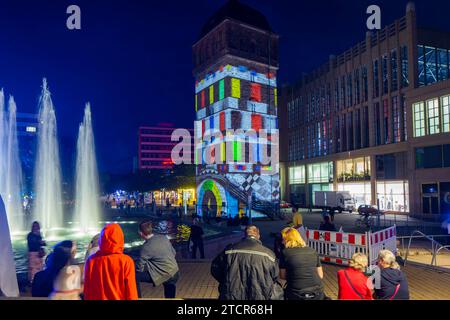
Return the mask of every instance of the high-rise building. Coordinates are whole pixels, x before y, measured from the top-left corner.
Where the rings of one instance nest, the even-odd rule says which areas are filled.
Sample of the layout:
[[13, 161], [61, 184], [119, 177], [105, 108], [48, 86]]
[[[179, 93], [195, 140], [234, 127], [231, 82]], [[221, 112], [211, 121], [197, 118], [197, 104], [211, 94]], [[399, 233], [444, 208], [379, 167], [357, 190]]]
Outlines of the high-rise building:
[[[278, 130], [277, 115], [277, 85], [276, 78], [278, 67], [278, 36], [274, 33], [265, 17], [257, 11], [235, 0], [230, 0], [207, 21], [202, 30], [199, 39], [193, 46], [195, 89], [195, 136], [201, 138], [195, 145], [197, 172], [197, 186], [198, 210], [201, 215], [207, 212], [211, 215], [222, 214], [234, 216], [239, 213], [248, 212], [249, 207], [258, 212], [268, 214], [273, 212], [273, 206], [279, 202], [279, 185], [278, 162], [272, 166], [261, 159], [266, 145], [268, 154], [278, 154], [278, 145], [270, 139]], [[235, 132], [238, 130], [258, 132], [267, 130], [268, 138], [255, 140], [244, 134]], [[216, 147], [214, 151], [210, 151], [212, 146]]]
[[17, 113], [16, 117], [17, 125], [17, 131], [19, 151], [19, 157], [22, 163], [23, 177], [24, 189], [25, 193], [29, 194], [33, 188], [34, 170], [36, 157], [37, 135], [39, 125], [38, 122], [38, 114], [22, 113]]
[[[157, 126], [139, 127], [138, 140], [138, 170], [169, 170], [173, 168], [174, 164], [172, 160], [172, 149], [181, 142], [177, 141], [172, 141], [172, 133], [177, 129], [173, 123], [159, 123]], [[190, 142], [187, 149], [189, 149], [189, 156], [192, 162], [193, 151], [192, 144], [192, 137], [187, 137]], [[188, 129], [191, 136], [193, 135], [193, 129]]]
[[417, 27], [415, 7], [409, 2], [404, 17], [376, 32], [367, 32], [365, 39], [338, 56], [330, 56], [329, 61], [301, 79], [297, 84], [283, 87], [280, 108], [280, 124], [283, 191], [283, 199], [305, 207], [314, 206], [315, 191], [326, 190], [349, 191], [358, 205], [365, 204], [379, 205], [380, 209], [387, 211], [433, 214], [449, 214], [450, 207], [450, 33]]

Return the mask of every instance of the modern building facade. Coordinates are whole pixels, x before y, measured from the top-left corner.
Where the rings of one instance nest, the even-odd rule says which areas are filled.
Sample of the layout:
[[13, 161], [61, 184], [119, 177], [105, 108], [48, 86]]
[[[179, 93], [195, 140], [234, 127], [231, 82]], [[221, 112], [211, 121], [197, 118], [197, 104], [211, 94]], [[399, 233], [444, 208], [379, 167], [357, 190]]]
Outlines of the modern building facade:
[[364, 40], [338, 56], [330, 56], [330, 60], [308, 75], [304, 75], [298, 83], [283, 87], [280, 105], [280, 124], [283, 198], [303, 207], [314, 206], [314, 192], [322, 190], [350, 191], [357, 204], [378, 204], [382, 210], [415, 214], [450, 214], [450, 71], [450, 33], [424, 29], [417, 26], [415, 7], [409, 2], [404, 17], [376, 32], [368, 32]]
[[[193, 46], [193, 56], [195, 84], [195, 109], [196, 113], [195, 130], [196, 137], [200, 137], [195, 144], [197, 172], [197, 194], [199, 215], [207, 212], [211, 215], [222, 214], [233, 216], [248, 211], [250, 207], [254, 210], [265, 213], [279, 200], [279, 182], [278, 163], [273, 168], [261, 161], [263, 149], [278, 153], [278, 144], [272, 141], [272, 133], [277, 133], [277, 89], [276, 76], [278, 68], [278, 38], [263, 15], [255, 10], [235, 0], [231, 0], [216, 12], [203, 27], [200, 38]], [[259, 139], [255, 139], [235, 130], [254, 131]], [[208, 153], [212, 145], [220, 150], [208, 159]], [[259, 131], [264, 129], [268, 134], [267, 139], [260, 139]]]
[[[141, 127], [140, 126], [138, 136], [138, 170], [169, 170], [173, 168], [174, 164], [172, 160], [172, 151], [175, 146], [181, 142], [177, 141], [172, 141], [172, 133], [177, 129], [175, 125], [171, 123], [159, 123], [157, 126]], [[193, 158], [193, 152], [192, 141], [188, 146], [190, 159], [192, 164]], [[191, 135], [193, 135], [193, 129], [188, 129]]]
[[25, 193], [29, 195], [32, 192], [34, 175], [34, 170], [36, 157], [37, 137], [39, 124], [38, 123], [38, 115], [29, 113], [17, 113], [16, 117], [17, 125], [17, 131], [19, 151], [19, 155], [22, 165], [23, 180]]

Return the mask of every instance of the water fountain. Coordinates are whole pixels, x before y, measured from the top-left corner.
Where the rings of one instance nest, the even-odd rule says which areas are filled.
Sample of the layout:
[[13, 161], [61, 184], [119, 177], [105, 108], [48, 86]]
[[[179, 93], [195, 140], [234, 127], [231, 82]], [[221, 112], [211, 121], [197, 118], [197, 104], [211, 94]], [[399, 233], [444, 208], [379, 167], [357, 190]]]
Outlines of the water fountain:
[[42, 91], [39, 102], [39, 122], [38, 135], [37, 156], [35, 170], [35, 196], [34, 218], [41, 223], [41, 227], [45, 232], [62, 227], [63, 208], [62, 201], [61, 173], [59, 152], [57, 138], [57, 129], [55, 112], [50, 93], [48, 88], [46, 79], [43, 79]]
[[17, 134], [17, 129], [16, 114], [17, 108], [13, 97], [11, 96], [9, 100], [8, 111], [9, 116], [8, 119], [8, 126], [7, 141], [5, 189], [5, 204], [11, 231], [14, 232], [25, 230], [25, 218], [21, 199], [21, 195], [23, 187], [22, 182], [22, 170], [19, 153]]
[[23, 212], [21, 200], [22, 182], [22, 170], [19, 157], [16, 120], [16, 106], [13, 96], [9, 100], [8, 113], [5, 112], [5, 102], [3, 90], [0, 93], [0, 180], [0, 194], [4, 200], [6, 210], [10, 229], [12, 233], [24, 230], [25, 226], [25, 218]]
[[95, 146], [92, 125], [91, 108], [88, 102], [85, 108], [83, 121], [79, 127], [79, 132], [77, 146], [76, 179], [76, 188], [75, 207], [74, 220], [78, 222], [80, 230], [84, 232], [91, 231], [98, 231], [98, 223], [100, 215], [99, 196], [99, 182], [96, 157], [95, 152]]
[[6, 166], [7, 142], [6, 144], [7, 138], [7, 126], [5, 110], [4, 105], [4, 93], [2, 88], [0, 91], [0, 196], [5, 197], [5, 184], [6, 178], [5, 180], [6, 174]]

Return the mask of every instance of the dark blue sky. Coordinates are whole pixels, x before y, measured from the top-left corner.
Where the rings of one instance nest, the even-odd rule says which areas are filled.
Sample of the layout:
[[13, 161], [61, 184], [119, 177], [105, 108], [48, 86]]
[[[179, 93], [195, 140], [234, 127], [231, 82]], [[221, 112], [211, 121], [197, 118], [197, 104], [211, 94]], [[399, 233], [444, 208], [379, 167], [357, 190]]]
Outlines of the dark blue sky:
[[[91, 101], [100, 170], [116, 173], [132, 171], [132, 158], [137, 155], [137, 126], [170, 121], [181, 127], [192, 127], [194, 118], [191, 46], [197, 38], [204, 23], [226, 0], [153, 1], [147, 0], [1, 0], [0, 5], [0, 85], [9, 94], [14, 94], [20, 112], [36, 112], [37, 103], [42, 77], [47, 77], [56, 107], [60, 137], [70, 148], [74, 145], [85, 102]], [[280, 34], [280, 83], [295, 80], [303, 72], [309, 71], [328, 59], [329, 54], [338, 54], [364, 38], [367, 5], [378, 4], [382, 10], [382, 25], [387, 24], [404, 15], [407, 1], [343, 0], [339, 1], [259, 0], [241, 0], [266, 15], [274, 30]], [[433, 0], [415, 1], [420, 25], [436, 28], [450, 30], [450, 2]], [[71, 4], [80, 5], [82, 12], [82, 31], [69, 31], [66, 27], [66, 8]]]

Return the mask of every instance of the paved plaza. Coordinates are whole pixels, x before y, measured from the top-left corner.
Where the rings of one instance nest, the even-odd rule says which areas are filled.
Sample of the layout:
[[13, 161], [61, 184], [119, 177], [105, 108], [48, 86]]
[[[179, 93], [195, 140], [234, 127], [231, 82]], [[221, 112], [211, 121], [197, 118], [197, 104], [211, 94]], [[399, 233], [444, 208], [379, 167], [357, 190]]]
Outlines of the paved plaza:
[[[183, 261], [179, 263], [180, 269], [180, 279], [177, 286], [177, 298], [186, 299], [217, 299], [218, 295], [217, 287], [217, 283], [214, 278], [210, 275], [210, 261]], [[407, 278], [409, 282], [410, 295], [412, 300], [450, 300], [450, 273], [440, 272], [413, 266], [407, 266], [402, 269], [406, 272]], [[330, 265], [324, 265], [324, 282], [326, 295], [335, 300], [338, 294], [337, 278], [336, 273], [341, 267]], [[156, 299], [163, 297], [163, 287], [154, 287], [148, 284], [142, 284], [143, 298]]]

